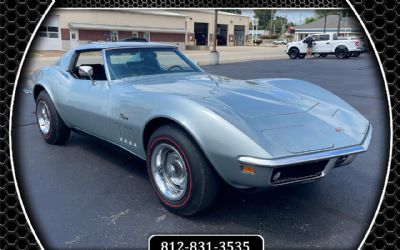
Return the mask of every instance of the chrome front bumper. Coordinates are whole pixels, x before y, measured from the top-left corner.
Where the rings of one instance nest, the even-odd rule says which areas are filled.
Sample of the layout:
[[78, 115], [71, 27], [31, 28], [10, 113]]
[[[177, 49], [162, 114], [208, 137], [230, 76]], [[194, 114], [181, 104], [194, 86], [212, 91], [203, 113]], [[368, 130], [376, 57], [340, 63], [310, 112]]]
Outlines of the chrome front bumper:
[[362, 143], [359, 145], [327, 151], [313, 153], [296, 156], [287, 157], [283, 158], [269, 159], [262, 159], [253, 157], [245, 156], [239, 156], [238, 161], [242, 164], [270, 167], [276, 167], [289, 165], [307, 162], [339, 157], [349, 155], [356, 154], [364, 152], [368, 149], [372, 136], [372, 127], [370, 124], [367, 134], [364, 139]]
[[[239, 183], [244, 187], [248, 186], [265, 187], [290, 184], [293, 183], [311, 181], [323, 177], [333, 168], [350, 164], [355, 158], [356, 154], [362, 153], [366, 151], [370, 144], [372, 136], [372, 126], [370, 125], [362, 143], [358, 145], [327, 151], [306, 154], [282, 158], [268, 159], [264, 159], [247, 156], [240, 156], [238, 159], [240, 166], [253, 166], [256, 170], [254, 175], [263, 175], [264, 182], [260, 184], [260, 178], [254, 178], [258, 181], [252, 185], [247, 185], [250, 183]], [[281, 170], [296, 172], [300, 168], [304, 168], [305, 172], [305, 176], [295, 176], [290, 178], [286, 181], [276, 182], [274, 184], [274, 175]], [[307, 174], [312, 165], [319, 162], [323, 162], [324, 165], [320, 168], [320, 172], [317, 168], [315, 174]]]

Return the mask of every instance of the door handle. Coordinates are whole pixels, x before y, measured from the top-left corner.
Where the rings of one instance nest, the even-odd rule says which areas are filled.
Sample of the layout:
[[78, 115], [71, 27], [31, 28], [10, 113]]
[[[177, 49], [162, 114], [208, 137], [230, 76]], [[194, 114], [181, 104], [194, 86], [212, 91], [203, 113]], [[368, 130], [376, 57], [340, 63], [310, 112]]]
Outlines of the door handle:
[[331, 44], [328, 42], [326, 42], [326, 44]]

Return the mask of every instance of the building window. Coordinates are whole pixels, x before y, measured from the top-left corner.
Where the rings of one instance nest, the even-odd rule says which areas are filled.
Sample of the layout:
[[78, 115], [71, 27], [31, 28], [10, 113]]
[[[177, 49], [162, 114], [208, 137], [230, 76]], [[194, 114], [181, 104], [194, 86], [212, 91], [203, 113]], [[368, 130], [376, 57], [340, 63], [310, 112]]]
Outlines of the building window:
[[40, 36], [38, 37], [54, 38], [58, 38], [59, 36], [58, 27], [52, 26], [41, 26], [38, 31], [39, 31], [38, 35]]

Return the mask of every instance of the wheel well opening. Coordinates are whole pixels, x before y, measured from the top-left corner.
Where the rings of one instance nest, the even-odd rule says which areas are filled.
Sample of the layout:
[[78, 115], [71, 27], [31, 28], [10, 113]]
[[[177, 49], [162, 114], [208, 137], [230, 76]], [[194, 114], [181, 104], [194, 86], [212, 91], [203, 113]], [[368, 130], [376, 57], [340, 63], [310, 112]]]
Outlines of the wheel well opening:
[[170, 124], [174, 124], [182, 128], [182, 126], [176, 122], [168, 118], [160, 117], [158, 118], [156, 118], [147, 123], [144, 129], [143, 136], [143, 145], [146, 153], [147, 149], [148, 143], [152, 134], [153, 134], [156, 129], [164, 125]]
[[33, 93], [34, 100], [36, 101], [37, 98], [41, 91], [45, 90], [45, 89], [44, 87], [40, 85], [36, 85], [34, 88]]
[[347, 49], [347, 47], [343, 45], [340, 45], [336, 47], [335, 50], [336, 51], [339, 49]]

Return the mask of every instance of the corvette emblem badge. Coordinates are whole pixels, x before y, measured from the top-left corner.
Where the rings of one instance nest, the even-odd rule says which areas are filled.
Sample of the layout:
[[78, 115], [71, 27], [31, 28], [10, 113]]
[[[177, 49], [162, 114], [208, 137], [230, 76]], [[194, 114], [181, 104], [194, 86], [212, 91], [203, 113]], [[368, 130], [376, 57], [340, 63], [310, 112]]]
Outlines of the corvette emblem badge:
[[339, 133], [344, 131], [344, 129], [340, 127], [337, 127], [336, 126], [335, 131]]

